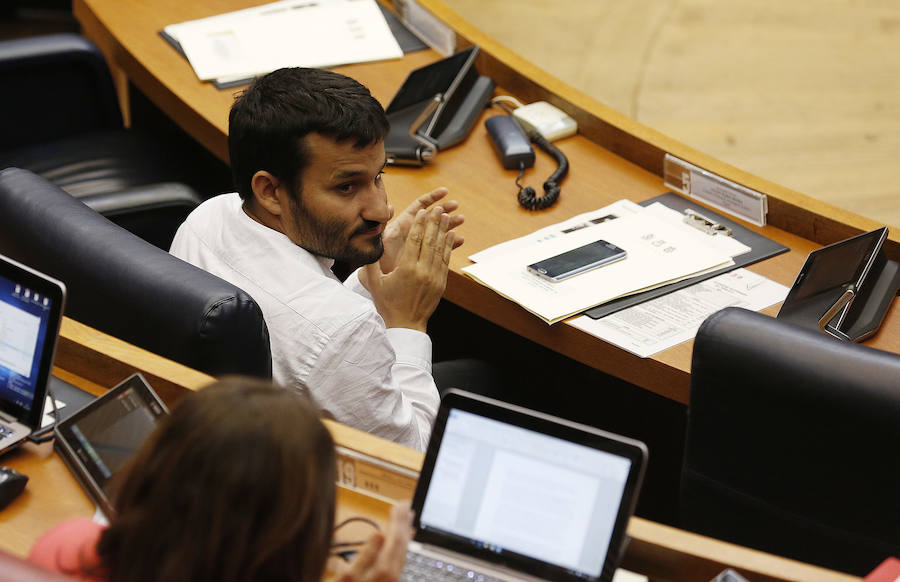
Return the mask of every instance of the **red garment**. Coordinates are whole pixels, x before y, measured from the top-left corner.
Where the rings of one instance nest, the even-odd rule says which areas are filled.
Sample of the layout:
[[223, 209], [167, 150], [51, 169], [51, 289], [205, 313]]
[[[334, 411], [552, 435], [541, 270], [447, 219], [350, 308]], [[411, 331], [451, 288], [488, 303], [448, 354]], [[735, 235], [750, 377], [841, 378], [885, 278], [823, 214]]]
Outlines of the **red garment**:
[[68, 520], [56, 526], [41, 536], [31, 549], [28, 558], [30, 562], [49, 570], [72, 576], [87, 582], [105, 582], [105, 578], [84, 573], [99, 567], [100, 561], [95, 548], [105, 527], [87, 518], [78, 518]]

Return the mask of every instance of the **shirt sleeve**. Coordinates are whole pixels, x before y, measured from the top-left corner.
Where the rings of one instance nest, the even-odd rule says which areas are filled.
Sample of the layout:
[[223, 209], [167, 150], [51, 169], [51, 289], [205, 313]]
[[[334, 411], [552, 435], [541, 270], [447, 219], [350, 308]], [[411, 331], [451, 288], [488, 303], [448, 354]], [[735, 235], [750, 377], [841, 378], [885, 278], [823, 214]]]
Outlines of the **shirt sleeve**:
[[46, 532], [35, 543], [28, 554], [28, 561], [51, 571], [76, 576], [79, 580], [94, 581], [104, 580], [99, 576], [92, 576], [90, 572], [96, 572], [99, 567], [100, 561], [96, 551], [96, 546], [104, 527], [90, 519], [80, 518], [65, 521]]
[[357, 269], [351, 273], [343, 283], [346, 288], [372, 301], [372, 297], [368, 290], [363, 286], [359, 278], [360, 269]]
[[318, 357], [309, 376], [308, 389], [319, 406], [340, 422], [421, 451], [427, 446], [432, 424], [438, 409], [440, 398], [431, 374], [431, 340], [424, 332], [407, 329], [387, 329], [375, 311], [365, 313], [347, 323], [331, 338]]

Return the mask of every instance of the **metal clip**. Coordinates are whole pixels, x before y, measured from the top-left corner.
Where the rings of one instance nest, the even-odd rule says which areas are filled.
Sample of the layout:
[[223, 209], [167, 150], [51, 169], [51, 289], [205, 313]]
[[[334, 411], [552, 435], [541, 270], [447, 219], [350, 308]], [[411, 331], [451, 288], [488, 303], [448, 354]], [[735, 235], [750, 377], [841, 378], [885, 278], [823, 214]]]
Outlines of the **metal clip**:
[[718, 235], [731, 236], [732, 232], [730, 228], [726, 227], [691, 209], [685, 209], [684, 212], [683, 222], [696, 228], [709, 235]]

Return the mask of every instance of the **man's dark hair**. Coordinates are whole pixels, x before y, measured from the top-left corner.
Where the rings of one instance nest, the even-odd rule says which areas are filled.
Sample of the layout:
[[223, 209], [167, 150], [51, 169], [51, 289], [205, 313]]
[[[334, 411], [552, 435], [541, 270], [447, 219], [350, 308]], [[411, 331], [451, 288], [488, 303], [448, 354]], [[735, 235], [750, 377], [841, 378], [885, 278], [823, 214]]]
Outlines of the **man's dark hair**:
[[353, 79], [331, 71], [307, 68], [282, 68], [262, 77], [238, 97], [231, 109], [229, 117], [229, 154], [235, 185], [242, 199], [252, 199], [251, 178], [257, 171], [266, 170], [288, 185], [292, 193], [298, 193], [301, 187], [300, 178], [302, 171], [309, 165], [310, 157], [303, 138], [313, 131], [340, 141], [353, 140], [356, 148], [367, 147], [384, 139], [390, 127], [383, 108], [366, 87]]

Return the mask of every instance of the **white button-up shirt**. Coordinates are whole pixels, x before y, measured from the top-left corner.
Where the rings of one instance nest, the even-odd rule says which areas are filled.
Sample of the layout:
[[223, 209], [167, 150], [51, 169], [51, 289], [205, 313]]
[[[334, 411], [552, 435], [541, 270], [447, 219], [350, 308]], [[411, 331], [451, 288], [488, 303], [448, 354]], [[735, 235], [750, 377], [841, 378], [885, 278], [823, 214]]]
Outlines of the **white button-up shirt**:
[[256, 222], [243, 211], [241, 198], [235, 193], [216, 196], [194, 210], [177, 232], [170, 253], [230, 282], [250, 294], [260, 307], [269, 330], [275, 381], [309, 396], [324, 413], [345, 424], [420, 450], [425, 448], [439, 403], [439, 395], [431, 375], [431, 340], [426, 333], [404, 328], [387, 328], [355, 272], [342, 284], [331, 272], [333, 260], [315, 256], [295, 244], [283, 234]]

